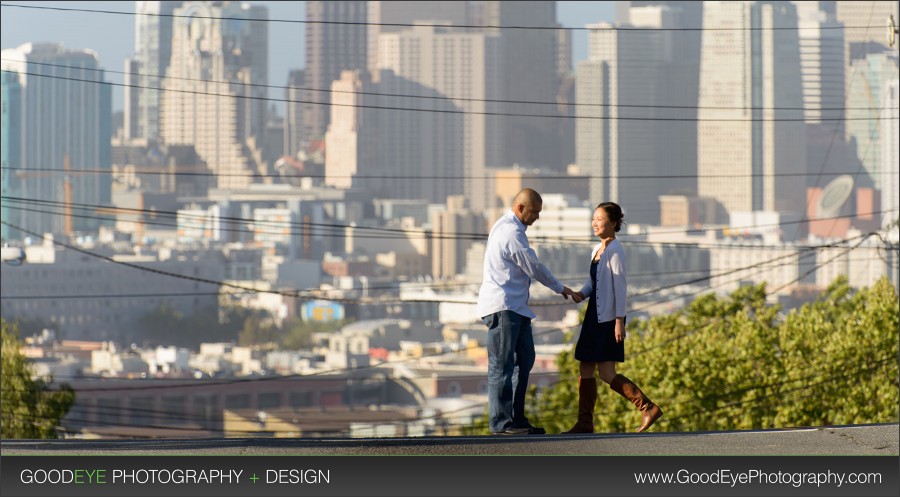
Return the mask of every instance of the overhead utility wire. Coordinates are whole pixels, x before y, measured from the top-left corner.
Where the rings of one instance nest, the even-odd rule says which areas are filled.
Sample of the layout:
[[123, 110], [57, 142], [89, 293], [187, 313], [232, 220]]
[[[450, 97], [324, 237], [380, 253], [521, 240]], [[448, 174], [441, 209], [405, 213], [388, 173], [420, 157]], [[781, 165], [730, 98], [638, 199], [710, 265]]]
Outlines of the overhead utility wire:
[[[459, 353], [469, 350], [471, 345], [457, 350], [441, 351], [421, 356], [402, 359], [398, 361], [386, 361], [366, 366], [350, 367], [319, 371], [305, 375], [296, 374], [257, 378], [235, 378], [227, 380], [199, 383], [194, 379], [182, 379], [188, 383], [173, 386], [193, 387], [200, 386], [215, 386], [225, 384], [266, 381], [288, 380], [292, 378], [302, 378], [348, 372], [364, 369], [374, 369], [395, 364], [413, 361], [428, 357]], [[125, 387], [120, 389], [94, 388], [78, 389], [78, 391], [141, 390], [172, 388], [171, 384], [164, 385], [146, 385]], [[536, 333], [534, 336], [574, 329], [573, 325], [556, 328], [552, 328]], [[670, 343], [687, 337], [701, 329], [695, 329], [665, 342]], [[662, 345], [657, 345], [637, 352], [638, 356]], [[817, 266], [820, 267], [835, 260], [840, 254]], [[703, 326], [704, 329], [720, 320], [714, 319], [709, 323]], [[160, 379], [161, 382], [170, 382], [177, 379]], [[771, 263], [783, 257], [778, 257], [765, 262]], [[855, 237], [842, 242], [844, 243], [859, 237]], [[859, 235], [866, 238], [871, 234]], [[799, 281], [802, 277], [793, 281]], [[767, 295], [773, 293], [767, 291]], [[852, 249], [848, 248], [845, 253]], [[727, 274], [731, 272], [721, 274]]]
[[[735, 107], [713, 106], [689, 106], [669, 105], [593, 103], [577, 102], [572, 103], [551, 101], [510, 100], [502, 99], [482, 99], [465, 97], [422, 95], [326, 89], [310, 88], [295, 86], [286, 86], [255, 83], [241, 83], [241, 86], [285, 90], [291, 90], [337, 94], [361, 95], [434, 100], [444, 100], [452, 103], [461, 101], [468, 102], [502, 103], [575, 107], [630, 108], [705, 110], [772, 110], [805, 111], [804, 107], [763, 107], [743, 106]], [[43, 66], [77, 70], [134, 76], [148, 78], [182, 81], [203, 82], [217, 84], [229, 84], [229, 81], [201, 79], [142, 73], [131, 73], [99, 68], [85, 68], [44, 62], [26, 61], [31, 66]], [[819, 111], [864, 110], [873, 111], [881, 111], [883, 107], [856, 107], [850, 108], [842, 107], [840, 108], [816, 108]], [[0, 58], [1, 61], [18, 62], [26, 62], [15, 59]]]
[[[301, 299], [324, 300], [337, 302], [374, 303], [398, 302], [405, 303], [423, 303], [434, 302], [471, 304], [471, 299], [439, 299], [409, 298], [397, 300], [387, 300], [383, 298], [354, 299], [331, 297], [328, 290], [317, 289], [313, 290], [263, 290], [227, 282], [184, 275], [117, 260], [112, 257], [99, 254], [55, 240], [50, 240], [54, 244], [68, 248], [92, 257], [139, 270], [191, 281], [243, 290], [250, 292], [272, 294]], [[706, 280], [712, 278], [734, 273], [796, 255], [792, 253], [749, 266], [726, 271], [716, 275], [710, 275], [678, 284], [669, 285], [634, 295], [639, 297], [667, 289]], [[532, 306], [551, 306], [566, 305], [570, 302], [566, 299], [562, 302], [543, 301], [533, 302]], [[867, 237], [872, 234], [865, 234], [830, 244], [817, 247], [809, 247], [804, 250], [835, 246], [862, 237]], [[5, 221], [0, 220], [1, 223], [20, 231], [41, 238], [38, 234]]]
[[[822, 376], [818, 374], [810, 376], [786, 380], [779, 382], [775, 385], [762, 385], [751, 387], [741, 387], [741, 389], [730, 392], [724, 395], [725, 397], [733, 395], [735, 393], [747, 393], [745, 392], [763, 388], [770, 388], [773, 386], [777, 386], [777, 384], [783, 384], [789, 382], [800, 381], [804, 379], [808, 379]], [[674, 340], [679, 340], [693, 334], [693, 331], [682, 335], [671, 340], [667, 341], [667, 343], [671, 343]], [[637, 353], [638, 355], [658, 347], [658, 346], [642, 350]], [[831, 259], [818, 266], [821, 266], [831, 262], [835, 258], [839, 256], [836, 256]], [[767, 292], [767, 294], [774, 294], [777, 290], [771, 292]], [[798, 281], [805, 276], [802, 276], [794, 281]], [[744, 402], [739, 402], [739, 404], [742, 404], [749, 401], [742, 401]], [[443, 352], [438, 355], [443, 355], [448, 352]], [[468, 406], [464, 409], [469, 409], [473, 406]], [[379, 363], [386, 366], [387, 362], [383, 363]], [[849, 247], [845, 252], [845, 253], [851, 249]], [[280, 377], [274, 377], [271, 379], [277, 379]], [[704, 328], [709, 328], [705, 324]], [[160, 388], [162, 387], [156, 386], [155, 388]], [[550, 331], [557, 331], [555, 330], [547, 330]], [[419, 359], [417, 358], [409, 358], [412, 359]], [[684, 404], [684, 401], [679, 402]], [[405, 360], [400, 362], [407, 362]], [[567, 328], [571, 329], [571, 327], [567, 327]], [[453, 351], [449, 352], [453, 354]], [[459, 350], [454, 352], [460, 352]], [[884, 361], [878, 361], [879, 363]], [[712, 322], [708, 324], [713, 324]], [[189, 384], [185, 386], [190, 386]], [[722, 407], [727, 407], [726, 405]], [[562, 331], [562, 329], [559, 330]]]
[[[271, 102], [300, 103], [333, 107], [342, 107], [411, 112], [420, 112], [451, 115], [478, 115], [500, 117], [521, 117], [609, 121], [646, 121], [669, 122], [806, 122], [812, 119], [807, 117], [787, 118], [684, 118], [617, 116], [585, 116], [558, 114], [513, 113], [501, 112], [434, 109], [384, 106], [365, 104], [343, 104], [332, 102], [322, 102], [237, 94], [216, 93], [193, 90], [154, 87], [135, 84], [117, 83], [112, 82], [17, 71], [2, 68], [2, 72], [52, 79], [87, 83], [128, 88], [136, 88], [205, 96], [222, 97]], [[898, 120], [898, 118], [887, 117], [833, 118], [817, 117], [816, 122], [833, 121], [863, 121]]]
[[[834, 146], [838, 133], [841, 129], [841, 125], [840, 121], [835, 121], [831, 137], [820, 167], [816, 176], [814, 188], [818, 188], [824, 171]], [[849, 99], [850, 92], [856, 80], [854, 76], [859, 68], [859, 65], [854, 65], [850, 77], [850, 84], [847, 88], [844, 97], [845, 101]], [[808, 196], [806, 203], [806, 209], [801, 215], [801, 219], [807, 219], [809, 210], [812, 203], [812, 196]], [[867, 25], [870, 24], [875, 11], [876, 4], [873, 0], [867, 21]], [[864, 44], [860, 44], [856, 54], [858, 56], [864, 52]], [[794, 232], [795, 239], [800, 232], [800, 225], [797, 225]], [[858, 169], [862, 169], [863, 162], [859, 160], [860, 164]], [[846, 116], [846, 111], [842, 111], [841, 116]], [[864, 36], [868, 34], [868, 28], [865, 29]], [[878, 126], [880, 123], [876, 121], [874, 126]], [[872, 145], [870, 140], [869, 146]]]
[[[821, 263], [814, 266], [812, 270], [817, 270], [831, 263], [840, 257], [846, 254], [850, 251], [859, 247], [864, 241], [870, 237], [878, 234], [878, 232], [871, 232], [853, 238], [861, 238], [858, 244], [854, 247], [848, 247], [842, 252]], [[641, 353], [664, 346], [675, 341], [678, 341], [701, 330], [722, 320], [720, 317], [712, 320], [699, 329], [694, 329], [671, 339], [661, 344], [651, 347], [639, 352]], [[765, 292], [767, 296], [774, 295], [782, 289], [791, 284], [798, 283], [811, 272], [807, 272], [777, 289]], [[848, 243], [852, 238], [843, 241]]]
[[[677, 28], [629, 27], [612, 26], [604, 27], [531, 26], [515, 25], [417, 24], [367, 22], [281, 19], [241, 17], [225, 17], [120, 11], [63, 7], [40, 6], [4, 3], [3, 7], [91, 13], [136, 16], [163, 17], [170, 18], [223, 20], [253, 22], [264, 22], [333, 25], [401, 27], [434, 27], [438, 28], [499, 30], [506, 29], [522, 30], [583, 31], [649, 31], [653, 32], [672, 31], [768, 31], [788, 30], [795, 31], [801, 29], [796, 26], [772, 27], [755, 26], [735, 28], [686, 27]], [[821, 30], [836, 29], [867, 29], [871, 26], [820, 26]]]
[[[98, 405], [84, 406], [79, 417], [71, 422], [76, 425], [87, 423], [86, 416], [92, 413], [98, 417], [107, 416], [120, 412], [126, 413], [128, 418], [143, 416], [155, 418], [155, 422], [164, 421], [180, 421], [186, 423], [197, 423], [198, 427], [171, 425], [139, 424], [132, 420], [131, 423], [119, 421], [98, 421], [98, 427], [115, 426], [192, 432], [235, 433], [261, 434], [268, 433], [288, 433], [296, 430], [264, 430], [260, 431], [215, 429], [201, 425], [208, 423], [216, 423], [215, 419], [208, 417], [195, 411], [175, 411], [160, 409], [145, 409], [134, 407]], [[770, 389], [798, 382], [812, 382], [751, 399], [736, 401], [715, 407], [714, 411], [742, 406], [746, 404], [756, 404], [776, 395], [794, 392], [829, 383], [842, 378], [857, 377], [859, 373], [873, 373], [892, 361], [894, 357], [885, 357], [864, 365], [854, 364], [859, 367], [854, 370], [848, 370], [817, 372], [795, 378], [769, 383], [763, 383], [745, 386], [704, 399], [689, 397], [681, 398], [670, 398], [667, 405], [678, 406], [694, 404], [711, 400], [719, 401], [750, 392]], [[421, 415], [405, 419], [378, 422], [382, 424], [403, 424], [434, 420], [451, 420], [460, 416], [448, 416], [455, 413], [486, 406], [486, 402], [480, 402], [460, 408], [427, 415]], [[345, 425], [348, 421], [332, 420], [315, 420], [317, 426]], [[688, 417], [709, 412], [708, 407], [701, 407], [678, 417]], [[275, 411], [291, 411], [294, 406], [281, 406], [272, 408]], [[31, 414], [17, 419], [48, 419]], [[560, 384], [565, 380], [557, 380], [547, 387]], [[148, 434], [134, 438], [153, 438]], [[11, 418], [16, 417], [4, 413], [3, 418]], [[456, 423], [449, 426], [466, 426]], [[325, 433], [316, 429], [314, 433]], [[134, 435], [126, 433], [122, 435]]]
[[[593, 178], [608, 179], [612, 178], [634, 180], [700, 178], [699, 174], [624, 175], [620, 174], [608, 175], [584, 174], [580, 175], [508, 174], [501, 173], [481, 176], [473, 175], [393, 175], [359, 174], [344, 175], [299, 173], [293, 174], [225, 173], [163, 170], [155, 166], [134, 166], [134, 170], [90, 169], [70, 169], [47, 167], [22, 167], [0, 166], [0, 170], [17, 171], [26, 174], [33, 172], [55, 172], [71, 174], [162, 175], [198, 177], [277, 178], [295, 179], [308, 178], [318, 179], [335, 178], [413, 180], [519, 179], [564, 180], [575, 180], [588, 176]], [[810, 176], [810, 173], [785, 172], [777, 173], [703, 174], [703, 178], [786, 177]], [[845, 175], [856, 176], [882, 176], [891, 174], [890, 170], [871, 173], [857, 169], [853, 172], [822, 172], [826, 176], [841, 176]], [[141, 167], [149, 167], [153, 170], [142, 170]], [[527, 168], [518, 171], [527, 172]]]
[[[357, 238], [406, 239], [409, 235], [426, 236], [435, 239], [482, 241], [488, 239], [485, 233], [468, 233], [460, 232], [431, 235], [421, 230], [408, 230], [399, 228], [356, 226], [349, 224], [303, 222], [299, 221], [284, 222], [257, 220], [248, 218], [225, 216], [215, 216], [221, 221], [244, 223], [277, 229], [292, 228], [300, 229], [301, 233], [293, 232], [288, 234], [303, 234], [306, 230], [310, 236], [332, 237], [341, 236], [344, 230], [349, 229], [363, 231], [364, 235], [353, 235]], [[105, 206], [99, 204], [69, 203], [51, 200], [31, 199], [19, 197], [3, 197], [16, 203], [55, 207], [66, 206], [84, 210], [101, 210], [118, 211], [114, 215], [144, 215], [175, 219], [180, 216], [186, 219], [199, 222], [208, 220], [210, 216], [203, 214], [180, 213], [173, 211]], [[691, 229], [687, 231], [715, 231], [726, 229], [737, 231], [765, 227], [772, 227], [811, 222], [807, 220], [795, 220], [776, 223], [723, 227]], [[530, 240], [535, 243], [564, 241], [576, 243], [597, 243], [593, 237], [553, 236], [531, 236]], [[682, 242], [630, 240], [629, 244], [648, 245], [656, 245], [660, 244], [692, 247], [706, 244], [703, 240], [694, 242]], [[813, 221], [851, 218], [894, 212], [898, 209], [843, 215], [813, 220]], [[726, 246], [738, 248], [743, 246], [765, 250], [767, 246], [727, 243]], [[169, 224], [157, 223], [155, 219], [134, 221], [173, 227]], [[100, 217], [73, 214], [73, 216], [91, 219], [109, 219]], [[65, 215], [60, 211], [36, 211], [54, 215]], [[282, 232], [258, 231], [262, 234], [286, 234]], [[238, 229], [228, 230], [223, 227], [222, 231], [245, 232]], [[385, 236], [364, 236], [384, 232]], [[22, 207], [9, 206], [14, 209], [30, 210]], [[685, 230], [676, 230], [671, 232], [680, 233]], [[667, 232], [654, 232], [649, 235]], [[251, 233], [257, 231], [245, 231]], [[633, 236], [644, 236], [640, 234]]]
[[[256, 292], [192, 292], [170, 293], [126, 293], [104, 294], [52, 295], [18, 295], [14, 296], [0, 295], [0, 300], [63, 300], [133, 298], [168, 298], [214, 296], [225, 297], [246, 295]], [[674, 271], [666, 271], [655, 273], [647, 273], [629, 274], [628, 278], [655, 277], [661, 275], [679, 275], [709, 272], [703, 268], [694, 270]], [[382, 292], [399, 291], [403, 290], [398, 286], [367, 286], [344, 289], [350, 291], [377, 291]], [[420, 282], [404, 282], [404, 284], [411, 284], [423, 289], [443, 289], [447, 283], [441, 282], [432, 283]], [[586, 278], [578, 276], [559, 277], [559, 281], [575, 284], [582, 283]], [[879, 257], [847, 258], [846, 262], [867, 262], [885, 259]], [[458, 283], [451, 283], [448, 287], [474, 286], [480, 284], [480, 282], [462, 282]], [[778, 265], [764, 268], [761, 271], [767, 271], [779, 267], [794, 264], [793, 260]], [[630, 311], [635, 312], [648, 308], [647, 307], [635, 308]], [[670, 301], [668, 300], [651, 303], [654, 305]], [[684, 297], [686, 295], [680, 294], [676, 298]], [[714, 288], [707, 285], [706, 288]], [[744, 279], [743, 274], [740, 279]]]

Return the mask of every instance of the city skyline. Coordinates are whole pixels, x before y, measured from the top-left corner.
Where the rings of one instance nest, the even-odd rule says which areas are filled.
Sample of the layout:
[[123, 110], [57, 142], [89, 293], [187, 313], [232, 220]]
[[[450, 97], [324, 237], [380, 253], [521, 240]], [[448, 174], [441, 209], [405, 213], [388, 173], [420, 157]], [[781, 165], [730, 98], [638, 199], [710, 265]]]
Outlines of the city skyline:
[[[0, 17], [0, 48], [14, 48], [29, 42], [62, 42], [67, 49], [89, 49], [97, 51], [100, 58], [100, 66], [108, 71], [123, 71], [125, 59], [133, 57], [135, 49], [134, 15], [112, 15], [3, 7], [4, 15]], [[305, 68], [305, 27], [300, 23], [270, 23], [270, 66], [268, 72], [269, 85], [286, 86], [290, 71]], [[581, 27], [590, 22], [615, 21], [614, 1], [558, 1], [557, 19], [565, 27]], [[135, 12], [135, 1], [53, 1], [28, 3], [37, 6]], [[268, 7], [270, 19], [295, 20], [306, 19], [305, 1], [257, 1], [249, 3]], [[580, 61], [587, 55], [586, 44], [573, 41], [573, 58]], [[117, 88], [113, 93], [113, 110], [118, 111], [124, 108], [123, 91]], [[575, 31], [572, 38], [582, 41], [586, 40], [587, 33]], [[108, 74], [111, 81], [122, 82], [121, 74]], [[89, 28], [74, 28], [72, 23], [81, 23]], [[296, 42], [296, 48], [288, 48], [292, 41]]]

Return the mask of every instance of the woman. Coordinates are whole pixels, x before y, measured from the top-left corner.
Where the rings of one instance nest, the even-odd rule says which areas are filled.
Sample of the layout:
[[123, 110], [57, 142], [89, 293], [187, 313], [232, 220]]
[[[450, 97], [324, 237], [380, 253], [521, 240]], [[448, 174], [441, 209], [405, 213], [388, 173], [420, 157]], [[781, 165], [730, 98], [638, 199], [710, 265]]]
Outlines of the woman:
[[625, 255], [622, 246], [616, 238], [616, 233], [620, 231], [624, 216], [620, 206], [612, 202], [605, 202], [598, 205], [593, 214], [592, 222], [593, 234], [602, 241], [593, 248], [589, 277], [580, 292], [582, 297], [587, 296], [589, 302], [574, 356], [580, 364], [578, 421], [568, 433], [593, 433], [593, 411], [597, 398], [597, 384], [593, 374], [597, 371], [601, 380], [608, 384], [615, 391], [633, 403], [642, 413], [642, 423], [637, 432], [644, 432], [663, 414], [661, 409], [647, 398], [637, 385], [625, 376], [616, 373], [616, 362], [624, 362], [624, 350], [626, 311], [626, 290]]

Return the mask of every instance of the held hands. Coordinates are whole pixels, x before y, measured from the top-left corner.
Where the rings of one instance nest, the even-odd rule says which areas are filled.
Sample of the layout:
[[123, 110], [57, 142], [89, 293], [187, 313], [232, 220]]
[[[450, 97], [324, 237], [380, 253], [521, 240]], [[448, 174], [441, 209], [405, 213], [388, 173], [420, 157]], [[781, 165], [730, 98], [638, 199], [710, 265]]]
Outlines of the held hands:
[[562, 294], [567, 301], [570, 296], [575, 303], [580, 303], [584, 299], [584, 295], [580, 292], [576, 292], [565, 285]]

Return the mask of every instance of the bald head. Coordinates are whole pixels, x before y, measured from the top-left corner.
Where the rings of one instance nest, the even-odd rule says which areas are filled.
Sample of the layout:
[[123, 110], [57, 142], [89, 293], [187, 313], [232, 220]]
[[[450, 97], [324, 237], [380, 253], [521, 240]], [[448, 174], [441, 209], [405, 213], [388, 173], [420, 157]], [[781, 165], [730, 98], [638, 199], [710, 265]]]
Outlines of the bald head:
[[527, 188], [520, 191], [515, 197], [513, 201], [512, 209], [518, 219], [526, 226], [530, 226], [539, 218], [539, 214], [542, 209], [542, 198], [535, 190]]
[[514, 198], [513, 203], [513, 209], [516, 210], [519, 205], [522, 204], [527, 206], [531, 205], [542, 204], [542, 199], [539, 193], [530, 188], [525, 188], [518, 193]]

